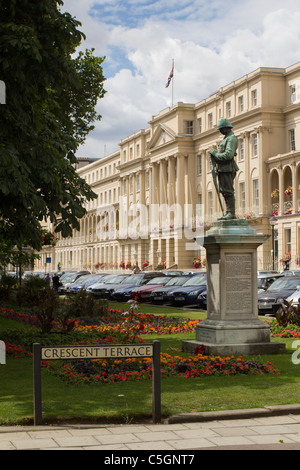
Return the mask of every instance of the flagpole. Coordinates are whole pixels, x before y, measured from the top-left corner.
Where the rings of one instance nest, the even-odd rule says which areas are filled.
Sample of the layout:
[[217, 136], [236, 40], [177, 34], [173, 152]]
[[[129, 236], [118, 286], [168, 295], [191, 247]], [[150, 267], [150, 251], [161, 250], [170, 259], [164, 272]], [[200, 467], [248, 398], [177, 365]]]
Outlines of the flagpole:
[[172, 59], [172, 67], [173, 71], [172, 86], [172, 106], [173, 108], [174, 96], [174, 59]]
[[172, 82], [172, 101], [171, 105], [173, 108], [174, 96], [174, 59], [172, 59], [172, 68], [168, 78], [167, 82], [165, 86], [167, 88], [169, 87], [171, 80]]

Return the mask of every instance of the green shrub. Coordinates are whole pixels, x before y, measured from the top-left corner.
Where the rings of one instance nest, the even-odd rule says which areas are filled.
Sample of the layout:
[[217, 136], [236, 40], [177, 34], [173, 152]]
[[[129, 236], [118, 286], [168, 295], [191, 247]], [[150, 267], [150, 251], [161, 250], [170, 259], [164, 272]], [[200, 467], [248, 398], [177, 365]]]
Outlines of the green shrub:
[[18, 281], [16, 277], [4, 274], [1, 275], [0, 284], [0, 299], [3, 300], [10, 300], [13, 289], [16, 287]]
[[89, 294], [84, 291], [80, 291], [80, 292], [73, 296], [69, 298], [65, 304], [65, 314], [72, 318], [85, 317], [93, 317], [100, 316], [106, 314], [108, 310], [108, 306], [106, 301], [95, 299], [93, 295]]
[[29, 276], [23, 280], [22, 285], [18, 290], [17, 294], [17, 298], [19, 305], [30, 306], [30, 307], [35, 306], [39, 306], [43, 304], [43, 300], [45, 295], [50, 289], [49, 283], [44, 279], [37, 276]]

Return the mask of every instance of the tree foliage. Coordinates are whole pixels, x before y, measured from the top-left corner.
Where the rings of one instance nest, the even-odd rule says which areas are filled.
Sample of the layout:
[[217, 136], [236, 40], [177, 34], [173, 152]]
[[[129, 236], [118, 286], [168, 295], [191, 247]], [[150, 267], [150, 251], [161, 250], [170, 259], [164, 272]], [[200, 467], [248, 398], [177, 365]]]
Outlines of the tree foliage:
[[81, 52], [75, 57], [76, 49], [85, 37], [79, 29], [80, 23], [68, 13], [60, 11], [62, 0], [33, 1], [29, 0], [0, 0], [0, 78], [6, 84], [6, 105], [1, 105], [0, 124], [1, 131], [0, 150], [0, 234], [2, 239], [10, 241], [20, 249], [24, 246], [40, 249], [42, 242], [41, 222], [48, 219], [56, 226], [55, 230], [65, 236], [71, 235], [73, 227], [79, 229], [79, 220], [85, 213], [84, 202], [93, 199], [95, 195], [89, 186], [75, 171], [76, 151], [93, 127], [93, 123], [101, 118], [96, 111], [97, 99], [104, 97], [102, 64], [104, 57], [94, 57], [92, 49]]

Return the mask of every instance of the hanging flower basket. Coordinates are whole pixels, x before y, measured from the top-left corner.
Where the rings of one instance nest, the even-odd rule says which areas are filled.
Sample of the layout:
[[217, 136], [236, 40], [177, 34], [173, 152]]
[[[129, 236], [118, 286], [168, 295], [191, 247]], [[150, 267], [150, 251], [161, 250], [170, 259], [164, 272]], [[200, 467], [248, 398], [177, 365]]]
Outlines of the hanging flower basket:
[[279, 196], [279, 189], [274, 189], [271, 194], [271, 197], [274, 198], [278, 198]]
[[149, 260], [145, 260], [142, 264], [142, 268], [145, 268], [149, 266]]
[[280, 263], [282, 264], [286, 263], [284, 262], [287, 261], [291, 259], [291, 254], [290, 252], [286, 252], [283, 257], [283, 258], [280, 259]]
[[121, 261], [119, 265], [119, 266], [121, 269], [125, 269], [125, 262], [123, 261]]
[[200, 259], [199, 255], [197, 258], [196, 256], [193, 260], [193, 265], [195, 269], [198, 269], [202, 267], [201, 257]]
[[45, 230], [44, 232], [43, 230], [42, 241], [42, 245], [48, 245], [46, 246], [52, 245], [50, 246], [55, 246], [57, 242], [57, 238], [55, 237], [53, 233], [50, 232]]
[[276, 210], [278, 209], [274, 210], [272, 214], [271, 213], [270, 218], [278, 216], [278, 210]]
[[284, 193], [286, 196], [291, 196], [293, 192], [292, 186], [288, 186], [286, 190], [285, 189]]

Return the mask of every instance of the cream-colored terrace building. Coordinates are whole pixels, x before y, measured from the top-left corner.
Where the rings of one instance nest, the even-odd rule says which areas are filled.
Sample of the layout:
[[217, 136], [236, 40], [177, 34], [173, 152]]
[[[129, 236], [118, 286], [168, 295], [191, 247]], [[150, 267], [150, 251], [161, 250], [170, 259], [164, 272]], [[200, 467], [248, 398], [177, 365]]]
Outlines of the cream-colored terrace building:
[[[291, 255], [290, 268], [297, 268], [296, 260], [300, 251], [300, 204], [298, 194], [300, 180], [300, 62], [287, 68], [260, 68], [225, 86], [207, 98], [195, 104], [189, 104], [180, 102], [152, 117], [147, 128], [126, 137], [119, 144], [119, 151], [78, 168], [78, 172], [91, 186], [98, 198], [87, 205], [87, 214], [80, 222], [80, 231], [74, 231], [72, 237], [64, 239], [59, 237], [55, 247], [44, 247], [41, 258], [35, 265], [35, 270], [48, 270], [87, 269], [91, 270], [120, 271], [121, 266], [138, 263], [141, 268], [146, 260], [150, 269], [163, 265], [184, 270], [194, 270], [193, 259], [197, 256], [205, 259], [205, 249], [195, 245], [194, 238], [199, 236], [222, 214], [212, 179], [209, 150], [223, 138], [215, 127], [219, 117], [227, 117], [231, 122], [239, 142], [236, 160], [239, 168], [235, 181], [236, 211], [239, 217], [246, 217], [258, 233], [267, 233], [271, 237], [258, 250], [258, 269], [282, 269], [281, 259]], [[51, 263], [45, 265], [46, 257], [51, 258]]]

